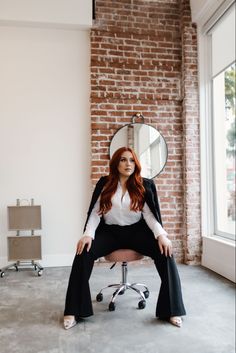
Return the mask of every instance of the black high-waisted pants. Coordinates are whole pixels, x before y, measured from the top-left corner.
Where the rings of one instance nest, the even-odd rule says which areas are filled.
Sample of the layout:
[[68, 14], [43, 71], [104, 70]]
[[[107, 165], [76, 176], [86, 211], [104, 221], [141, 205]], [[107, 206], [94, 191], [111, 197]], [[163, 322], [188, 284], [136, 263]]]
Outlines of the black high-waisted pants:
[[153, 259], [156, 267], [161, 279], [161, 285], [156, 308], [156, 316], [160, 318], [168, 318], [172, 316], [180, 316], [185, 315], [185, 310], [182, 298], [181, 286], [177, 268], [173, 257], [168, 257], [161, 255], [157, 241], [152, 232], [144, 220], [140, 221], [132, 225], [125, 226], [111, 225], [104, 224], [98, 227], [89, 253], [85, 248], [81, 255], [76, 255], [72, 267], [67, 291], [64, 315], [73, 315], [77, 317], [85, 317], [93, 315], [93, 311], [89, 284], [89, 280], [95, 260], [110, 253], [115, 250], [122, 249], [132, 249], [140, 253]]

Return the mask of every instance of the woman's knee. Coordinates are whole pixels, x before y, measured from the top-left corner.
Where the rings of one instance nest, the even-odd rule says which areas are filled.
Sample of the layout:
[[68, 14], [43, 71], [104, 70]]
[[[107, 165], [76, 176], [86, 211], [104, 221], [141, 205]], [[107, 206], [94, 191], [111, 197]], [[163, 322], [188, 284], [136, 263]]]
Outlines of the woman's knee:
[[74, 259], [73, 266], [77, 266], [81, 263], [89, 261], [93, 260], [91, 261], [94, 261], [95, 260], [92, 251], [91, 253], [91, 248], [88, 252], [87, 249], [84, 249], [81, 254], [76, 254]]

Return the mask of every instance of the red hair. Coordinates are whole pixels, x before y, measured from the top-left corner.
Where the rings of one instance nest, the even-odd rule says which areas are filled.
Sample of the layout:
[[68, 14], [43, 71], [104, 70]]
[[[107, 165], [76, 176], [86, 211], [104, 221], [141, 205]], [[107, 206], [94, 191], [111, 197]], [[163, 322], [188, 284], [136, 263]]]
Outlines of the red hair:
[[110, 161], [110, 171], [107, 182], [101, 194], [100, 205], [100, 209], [99, 214], [105, 214], [110, 210], [112, 206], [111, 198], [115, 194], [117, 187], [119, 179], [118, 165], [119, 165], [122, 154], [127, 151], [131, 152], [135, 163], [135, 169], [133, 174], [127, 179], [126, 186], [128, 191], [131, 199], [130, 209], [134, 211], [138, 211], [142, 210], [144, 203], [144, 196], [145, 190], [142, 182], [142, 178], [140, 174], [141, 170], [141, 166], [134, 151], [128, 147], [122, 147], [115, 151]]

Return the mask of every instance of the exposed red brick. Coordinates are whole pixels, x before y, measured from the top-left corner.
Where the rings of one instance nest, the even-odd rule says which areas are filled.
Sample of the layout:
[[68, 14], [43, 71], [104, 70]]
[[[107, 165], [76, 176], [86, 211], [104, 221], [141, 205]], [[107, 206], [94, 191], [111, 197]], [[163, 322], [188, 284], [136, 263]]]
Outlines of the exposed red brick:
[[197, 35], [196, 26], [191, 23], [191, 17], [189, 0], [160, 0], [154, 1], [138, 0], [131, 2], [127, 0], [96, 0], [96, 17], [91, 33], [91, 112], [92, 180], [94, 185], [101, 175], [108, 173], [110, 141], [119, 128], [131, 122], [132, 115], [137, 112], [142, 112], [146, 123], [158, 129], [166, 140], [168, 147], [168, 161], [163, 171], [155, 180], [160, 201], [164, 224], [165, 228], [173, 241], [175, 256], [178, 261], [188, 263], [199, 263], [201, 255], [200, 208], [199, 127], [198, 98]]

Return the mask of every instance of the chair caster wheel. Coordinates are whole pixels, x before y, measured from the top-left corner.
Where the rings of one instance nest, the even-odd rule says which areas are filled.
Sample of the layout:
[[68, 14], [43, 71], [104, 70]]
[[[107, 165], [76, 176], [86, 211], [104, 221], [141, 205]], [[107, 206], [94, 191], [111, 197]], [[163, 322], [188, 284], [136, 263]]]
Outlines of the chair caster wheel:
[[40, 270], [39, 269], [38, 274], [39, 277], [42, 276], [43, 272], [44, 271]]
[[123, 290], [119, 292], [119, 295], [123, 295], [125, 292], [125, 290]]
[[3, 272], [0, 273], [1, 278], [3, 278], [5, 275], [5, 273]]
[[115, 311], [115, 303], [111, 302], [110, 301], [109, 307], [109, 311]]
[[98, 293], [96, 297], [96, 301], [99, 302], [101, 302], [103, 299], [103, 294], [102, 293]]
[[140, 309], [144, 309], [146, 306], [146, 301], [145, 300], [141, 300], [138, 304], [138, 308]]
[[147, 298], [149, 297], [149, 291], [147, 290], [146, 289], [143, 293], [146, 299]]

